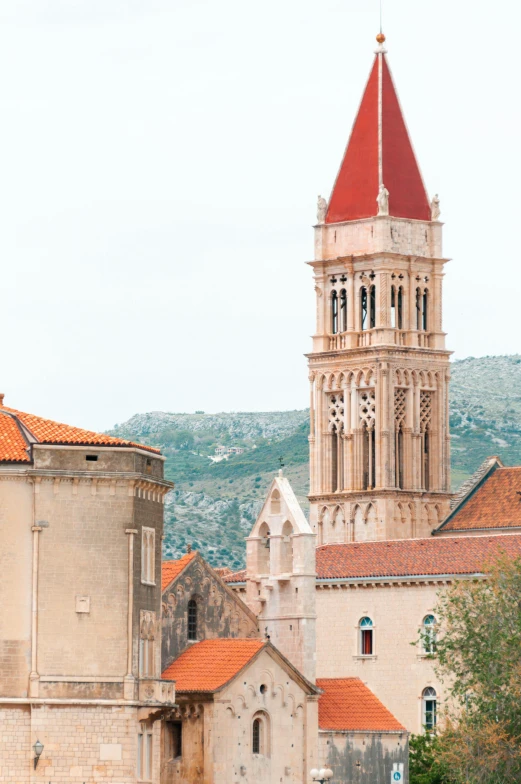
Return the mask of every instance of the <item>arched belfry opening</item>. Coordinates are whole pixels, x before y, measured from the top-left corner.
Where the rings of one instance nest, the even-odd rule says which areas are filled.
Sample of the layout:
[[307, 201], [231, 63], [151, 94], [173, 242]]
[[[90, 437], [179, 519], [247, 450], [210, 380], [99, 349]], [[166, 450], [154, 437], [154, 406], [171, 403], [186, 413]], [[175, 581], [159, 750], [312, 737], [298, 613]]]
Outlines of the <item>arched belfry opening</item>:
[[[427, 194], [384, 52], [380, 45], [328, 203], [319, 198], [313, 261], [316, 321], [309, 358], [310, 402], [310, 523], [325, 545], [340, 539], [333, 511], [341, 504], [346, 513], [346, 542], [352, 539], [355, 531], [364, 537], [402, 538], [406, 529], [417, 535], [422, 523], [402, 524], [397, 503], [410, 503], [414, 509], [439, 503], [441, 520], [450, 510], [449, 358], [442, 318], [444, 265], [440, 200]], [[379, 516], [372, 535], [366, 512], [373, 500]], [[325, 506], [333, 517], [326, 526]]]
[[281, 544], [281, 553], [280, 557], [281, 571], [283, 573], [289, 573], [293, 572], [293, 526], [287, 519], [282, 527]]

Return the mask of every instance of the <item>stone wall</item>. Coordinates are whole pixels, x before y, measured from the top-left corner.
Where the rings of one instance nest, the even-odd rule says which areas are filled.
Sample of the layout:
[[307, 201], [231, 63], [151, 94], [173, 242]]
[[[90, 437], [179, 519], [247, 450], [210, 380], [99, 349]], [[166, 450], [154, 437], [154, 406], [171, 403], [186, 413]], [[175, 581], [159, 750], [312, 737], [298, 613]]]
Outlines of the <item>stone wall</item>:
[[[21, 706], [0, 706], [0, 784], [82, 784], [95, 781], [99, 784], [135, 784], [137, 771], [138, 708], [129, 706], [102, 706], [54, 705]], [[158, 784], [160, 776], [160, 722], [154, 722], [154, 755], [152, 784]], [[33, 744], [38, 738], [44, 747], [37, 769], [33, 769]]]
[[220, 638], [242, 638], [258, 636], [256, 618], [243, 603], [217, 576], [200, 558], [196, 557], [188, 565], [179, 577], [163, 594], [162, 635], [162, 671], [188, 646], [187, 615], [188, 602], [194, 597], [197, 602], [197, 640]]
[[406, 734], [380, 733], [352, 733], [319, 731], [319, 760], [333, 770], [335, 784], [375, 784], [375, 782], [390, 782], [394, 764], [404, 764], [404, 784], [408, 783], [408, 740]]
[[0, 696], [21, 697], [27, 696], [28, 680], [31, 666], [30, 655], [31, 624], [32, 548], [32, 489], [23, 478], [12, 477], [0, 479], [0, 608]]
[[[444, 690], [434, 673], [433, 662], [421, 652], [419, 645], [410, 645], [418, 639], [418, 631], [426, 615], [433, 613], [437, 602], [437, 592], [442, 585], [435, 583], [406, 582], [390, 586], [372, 587], [370, 583], [353, 587], [335, 585], [324, 588], [319, 585], [317, 592], [317, 674], [318, 678], [359, 677], [410, 732], [420, 733], [422, 723], [421, 696], [424, 688], [431, 686], [436, 690], [439, 703], [444, 699]], [[370, 617], [374, 625], [374, 656], [360, 656], [358, 622], [365, 616]], [[397, 677], [406, 672], [406, 677]]]

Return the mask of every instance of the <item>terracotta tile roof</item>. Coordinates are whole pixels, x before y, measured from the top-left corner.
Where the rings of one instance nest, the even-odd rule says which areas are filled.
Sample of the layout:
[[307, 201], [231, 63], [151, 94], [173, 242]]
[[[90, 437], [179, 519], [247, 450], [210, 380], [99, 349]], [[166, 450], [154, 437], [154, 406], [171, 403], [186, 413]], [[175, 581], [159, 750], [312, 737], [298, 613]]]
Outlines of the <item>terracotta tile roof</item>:
[[222, 577], [223, 581], [227, 583], [243, 582], [246, 578], [246, 568], [237, 572], [228, 574]]
[[162, 562], [162, 591], [164, 591], [171, 583], [197, 555], [197, 550], [184, 555], [180, 559]]
[[30, 463], [30, 458], [28, 448], [28, 443], [25, 438], [16, 418], [5, 415], [0, 417], [0, 462], [25, 463]]
[[344, 678], [340, 679], [317, 679], [317, 686], [325, 692], [319, 697], [319, 728], [324, 730], [371, 731], [385, 732], [394, 731], [405, 732], [406, 730], [373, 693], [359, 678]]
[[458, 575], [482, 573], [487, 564], [502, 552], [512, 557], [521, 557], [521, 534], [482, 536], [435, 537], [427, 539], [396, 540], [371, 542], [325, 545], [317, 548], [317, 579], [414, 576], [419, 575]]
[[178, 657], [162, 674], [163, 679], [176, 680], [176, 692], [214, 692], [219, 690], [231, 680], [265, 647], [266, 643], [257, 639], [211, 639], [194, 644]]
[[437, 530], [446, 531], [484, 530], [489, 529], [521, 527], [521, 466], [513, 467], [495, 467], [477, 484], [453, 511]]
[[0, 410], [0, 462], [31, 462], [30, 454], [25, 451], [28, 445], [23, 435], [24, 427], [28, 432], [28, 440], [33, 443], [60, 445], [105, 446], [136, 447], [160, 455], [160, 450], [155, 448], [103, 434], [74, 427], [2, 406]]

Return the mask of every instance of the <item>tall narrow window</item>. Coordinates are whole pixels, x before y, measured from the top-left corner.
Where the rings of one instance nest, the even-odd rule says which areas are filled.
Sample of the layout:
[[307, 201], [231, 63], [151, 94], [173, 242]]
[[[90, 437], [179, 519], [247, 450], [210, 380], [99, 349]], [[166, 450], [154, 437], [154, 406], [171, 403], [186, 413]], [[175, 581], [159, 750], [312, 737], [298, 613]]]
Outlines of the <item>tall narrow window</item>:
[[374, 390], [363, 390], [360, 395], [360, 424], [362, 432], [362, 455], [363, 477], [363, 489], [373, 489], [375, 486], [376, 453], [375, 444], [375, 395]]
[[261, 754], [261, 731], [262, 729], [261, 724], [261, 720], [258, 718], [253, 721], [252, 736], [252, 750], [254, 754]]
[[151, 611], [141, 610], [140, 615], [140, 630], [139, 653], [139, 671], [140, 677], [155, 677], [155, 639], [156, 617], [155, 613]]
[[196, 599], [191, 598], [188, 603], [187, 614], [188, 640], [192, 641], [197, 640], [197, 603]]
[[375, 285], [370, 285], [370, 309], [369, 324], [369, 328], [373, 329], [376, 325], [376, 289]]
[[436, 620], [434, 615], [429, 614], [423, 619], [422, 640], [422, 645], [424, 653], [432, 655], [436, 652]]
[[396, 388], [394, 397], [395, 415], [395, 486], [400, 489], [404, 489], [404, 451], [403, 434], [406, 418], [406, 411], [407, 391], [402, 388]]
[[397, 287], [393, 285], [391, 288], [391, 328], [403, 329], [403, 289], [401, 286]]
[[425, 730], [431, 732], [435, 730], [437, 721], [437, 697], [435, 689], [430, 687], [424, 689], [422, 696], [422, 720]]
[[422, 330], [427, 332], [428, 326], [428, 291], [429, 290], [425, 289], [422, 299]]
[[430, 459], [431, 453], [430, 433], [432, 420], [432, 392], [423, 390], [420, 394], [420, 422], [421, 444], [421, 475], [422, 487], [426, 490], [431, 490], [431, 463]]
[[343, 468], [343, 442], [341, 436], [344, 431], [344, 398], [343, 394], [332, 394], [329, 399], [329, 423], [331, 458], [331, 491], [336, 492], [342, 488], [343, 484], [342, 480]]
[[423, 301], [422, 294], [420, 288], [416, 288], [416, 327], [417, 331], [422, 329], [422, 307]]
[[153, 765], [153, 739], [152, 728], [141, 723], [138, 734], [137, 765], [137, 772], [138, 780], [143, 781], [149, 781], [152, 779]]
[[346, 290], [342, 289], [340, 293], [340, 329], [339, 331], [343, 333], [347, 330], [347, 297]]
[[364, 285], [360, 290], [360, 327], [362, 331], [368, 329], [368, 302], [367, 289]]
[[155, 584], [155, 530], [152, 528], [142, 527], [141, 558], [141, 582], [147, 584]]
[[252, 723], [252, 753], [257, 755], [270, 756], [270, 725], [268, 716], [263, 710], [254, 715]]
[[336, 334], [339, 330], [338, 329], [338, 297], [337, 293], [334, 289], [331, 296], [331, 306], [332, 334]]
[[372, 620], [368, 617], [363, 617], [360, 621], [359, 625], [360, 633], [360, 655], [373, 655], [373, 625]]

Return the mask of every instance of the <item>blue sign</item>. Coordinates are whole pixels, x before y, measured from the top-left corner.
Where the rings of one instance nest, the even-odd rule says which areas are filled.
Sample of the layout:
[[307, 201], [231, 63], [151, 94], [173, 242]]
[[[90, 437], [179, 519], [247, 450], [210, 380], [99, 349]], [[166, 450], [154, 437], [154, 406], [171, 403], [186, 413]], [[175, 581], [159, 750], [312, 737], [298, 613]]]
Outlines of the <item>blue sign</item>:
[[402, 775], [400, 772], [396, 771], [393, 774], [393, 780], [397, 782], [400, 782], [402, 779]]

